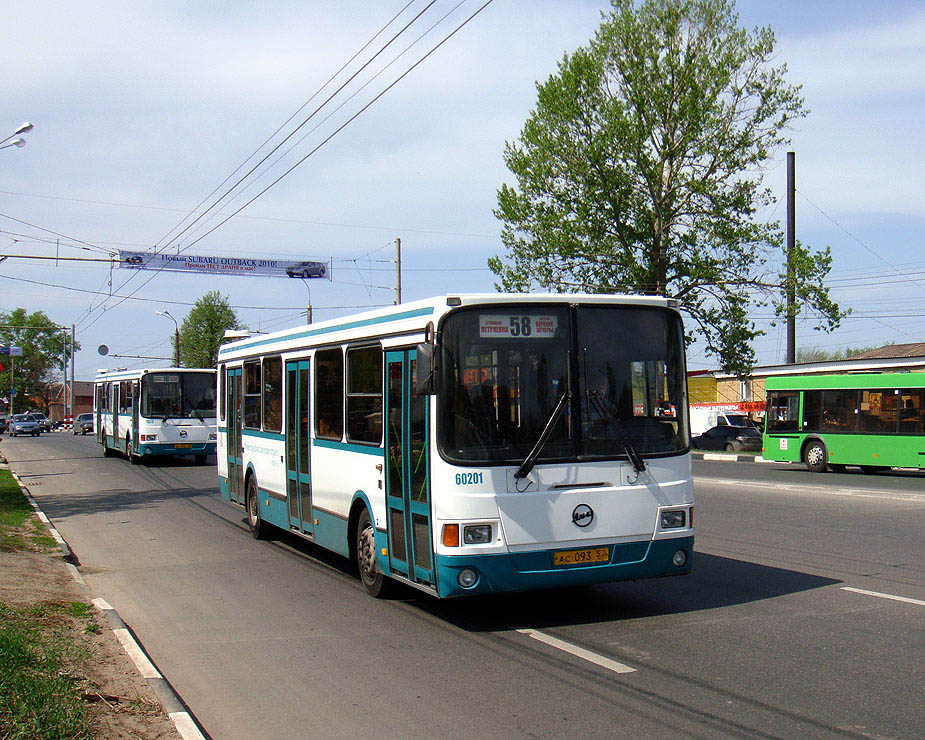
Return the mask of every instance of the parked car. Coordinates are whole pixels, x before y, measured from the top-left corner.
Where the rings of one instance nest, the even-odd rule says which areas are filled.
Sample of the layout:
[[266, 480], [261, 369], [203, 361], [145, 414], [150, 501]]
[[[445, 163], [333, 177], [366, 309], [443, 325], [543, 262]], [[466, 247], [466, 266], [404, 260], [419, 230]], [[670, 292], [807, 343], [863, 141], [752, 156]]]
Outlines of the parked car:
[[85, 435], [94, 431], [93, 413], [84, 413], [78, 415], [75, 419], [73, 426], [73, 434], [75, 435], [79, 433]]
[[739, 451], [760, 451], [762, 446], [762, 438], [760, 430], [750, 427], [739, 427], [723, 425], [712, 427], [702, 434], [693, 438], [690, 445], [695, 449], [712, 450]]
[[27, 435], [40, 436], [41, 430], [36, 420], [34, 419], [32, 414], [15, 414], [11, 417], [9, 432], [11, 436]]
[[46, 417], [44, 413], [38, 412], [31, 412], [32, 416], [39, 426], [41, 432], [51, 432], [52, 428], [52, 422]]
[[301, 261], [293, 264], [286, 268], [286, 273], [289, 277], [298, 278], [323, 277], [326, 273], [326, 267], [325, 263], [316, 261]]

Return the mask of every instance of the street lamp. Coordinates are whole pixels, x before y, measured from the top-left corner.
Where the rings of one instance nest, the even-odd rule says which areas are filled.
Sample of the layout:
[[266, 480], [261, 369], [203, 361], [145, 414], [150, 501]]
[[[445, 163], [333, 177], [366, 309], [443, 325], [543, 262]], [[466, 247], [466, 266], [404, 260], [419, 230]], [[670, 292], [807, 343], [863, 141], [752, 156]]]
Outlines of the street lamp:
[[13, 146], [20, 148], [26, 145], [27, 140], [20, 135], [32, 131], [33, 125], [28, 122], [24, 122], [11, 134], [0, 141], [0, 149], [2, 149]]
[[175, 325], [175, 335], [174, 339], [175, 349], [175, 366], [180, 368], [180, 349], [179, 326], [177, 321], [167, 310], [161, 311], [157, 310], [154, 312], [158, 315], [164, 316], [171, 319]]

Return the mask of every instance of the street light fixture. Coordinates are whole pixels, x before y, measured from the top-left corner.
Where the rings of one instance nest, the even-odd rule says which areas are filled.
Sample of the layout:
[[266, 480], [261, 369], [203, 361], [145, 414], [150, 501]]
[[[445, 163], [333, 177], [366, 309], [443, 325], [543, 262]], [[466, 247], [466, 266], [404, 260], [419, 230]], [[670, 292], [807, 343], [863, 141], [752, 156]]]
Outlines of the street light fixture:
[[0, 149], [6, 148], [12, 146], [20, 148], [26, 145], [26, 139], [22, 138], [21, 134], [27, 133], [33, 130], [33, 125], [28, 122], [24, 122], [10, 135], [0, 140]]
[[167, 317], [173, 321], [175, 325], [175, 332], [174, 341], [175, 347], [174, 358], [176, 367], [180, 367], [180, 349], [179, 326], [177, 320], [170, 314], [168, 310], [160, 311], [155, 309], [155, 314]]

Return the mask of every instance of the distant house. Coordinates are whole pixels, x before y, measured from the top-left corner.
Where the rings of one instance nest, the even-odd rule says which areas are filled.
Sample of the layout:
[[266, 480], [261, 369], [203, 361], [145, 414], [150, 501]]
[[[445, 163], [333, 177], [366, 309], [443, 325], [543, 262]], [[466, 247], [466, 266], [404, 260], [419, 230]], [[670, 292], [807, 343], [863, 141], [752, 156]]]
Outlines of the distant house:
[[[51, 397], [48, 416], [52, 422], [64, 420], [69, 415], [70, 407], [70, 382], [65, 389], [60, 383], [56, 388], [56, 392]], [[92, 412], [93, 408], [93, 383], [89, 381], [75, 381], [73, 385], [74, 389], [74, 415]]]

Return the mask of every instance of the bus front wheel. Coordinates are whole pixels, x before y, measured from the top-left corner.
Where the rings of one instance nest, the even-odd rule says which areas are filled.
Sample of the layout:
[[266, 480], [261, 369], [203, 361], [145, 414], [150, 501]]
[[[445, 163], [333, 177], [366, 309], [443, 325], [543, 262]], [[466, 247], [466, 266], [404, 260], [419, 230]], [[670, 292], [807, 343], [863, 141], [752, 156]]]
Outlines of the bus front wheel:
[[809, 471], [817, 473], [824, 472], [827, 467], [827, 454], [824, 445], [818, 441], [811, 441], [806, 447], [804, 451], [804, 462]]
[[264, 539], [266, 536], [267, 525], [265, 525], [260, 517], [259, 512], [258, 491], [255, 478], [252, 474], [248, 481], [246, 493], [246, 503], [247, 521], [250, 532], [255, 539]]
[[356, 561], [361, 581], [368, 592], [375, 598], [386, 598], [391, 590], [392, 580], [382, 573], [378, 566], [376, 553], [375, 530], [369, 512], [364, 508], [358, 519], [356, 541]]

